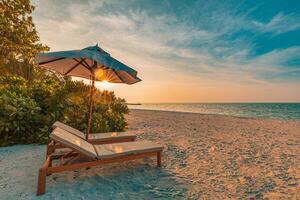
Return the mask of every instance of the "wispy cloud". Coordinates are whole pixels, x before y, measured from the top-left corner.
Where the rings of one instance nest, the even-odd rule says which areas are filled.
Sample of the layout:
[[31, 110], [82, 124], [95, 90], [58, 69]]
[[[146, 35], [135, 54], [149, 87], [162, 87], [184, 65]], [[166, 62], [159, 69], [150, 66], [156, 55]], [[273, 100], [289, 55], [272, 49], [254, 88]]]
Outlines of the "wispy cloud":
[[300, 15], [292, 14], [285, 15], [281, 12], [280, 12], [272, 18], [269, 22], [265, 23], [257, 21], [253, 21], [254, 24], [260, 31], [265, 32], [269, 32], [277, 35], [280, 34], [291, 31], [296, 30], [300, 28]]
[[42, 41], [50, 46], [54, 50], [81, 48], [98, 42], [114, 56], [136, 67], [142, 74], [144, 79], [150, 81], [166, 81], [166, 77], [178, 80], [178, 76], [184, 79], [223, 81], [258, 84], [280, 80], [285, 81], [298, 81], [300, 77], [298, 70], [300, 66], [289, 67], [289, 63], [294, 60], [300, 59], [300, 46], [295, 45], [282, 48], [276, 46], [264, 54], [256, 54], [256, 47], [263, 45], [255, 43], [256, 38], [262, 36], [271, 38], [292, 31], [300, 30], [299, 15], [279, 11], [267, 20], [252, 17], [261, 4], [242, 10], [243, 4], [210, 3], [201, 1], [197, 1], [188, 7], [176, 11], [171, 6], [174, 1], [164, 4], [165, 8], [161, 10], [163, 6], [153, 8], [141, 5], [137, 7], [138, 1], [121, 2], [117, 1], [57, 1], [35, 0], [36, 10], [34, 14], [34, 20], [37, 25]]

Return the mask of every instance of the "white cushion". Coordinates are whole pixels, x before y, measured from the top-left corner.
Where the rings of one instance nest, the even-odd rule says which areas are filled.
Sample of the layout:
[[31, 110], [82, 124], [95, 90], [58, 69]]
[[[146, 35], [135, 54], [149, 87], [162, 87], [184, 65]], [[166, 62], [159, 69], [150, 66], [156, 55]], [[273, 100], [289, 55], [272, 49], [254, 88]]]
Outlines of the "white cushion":
[[136, 137], [136, 135], [132, 133], [126, 132], [109, 132], [107, 133], [95, 133], [89, 134], [89, 140], [101, 140], [106, 141], [104, 140], [119, 139], [125, 139], [129, 138], [130, 140], [130, 138], [135, 139]]
[[74, 135], [67, 131], [58, 127], [54, 129], [50, 135], [50, 139], [51, 138], [56, 141], [67, 147], [73, 148], [74, 149], [81, 153], [90, 157], [95, 158], [97, 157], [97, 153], [96, 153], [93, 145], [79, 137]]
[[51, 126], [54, 128], [58, 127], [67, 131], [73, 134], [74, 134], [79, 137], [83, 139], [85, 139], [85, 134], [80, 131], [76, 129], [61, 122], [57, 121]]
[[98, 155], [98, 159], [109, 158], [119, 157], [119, 156], [136, 154], [140, 153], [151, 152], [161, 151], [163, 150], [163, 146], [157, 144], [149, 141], [142, 141], [138, 142], [130, 142], [118, 143], [108, 144], [98, 145], [94, 145], [94, 147]]

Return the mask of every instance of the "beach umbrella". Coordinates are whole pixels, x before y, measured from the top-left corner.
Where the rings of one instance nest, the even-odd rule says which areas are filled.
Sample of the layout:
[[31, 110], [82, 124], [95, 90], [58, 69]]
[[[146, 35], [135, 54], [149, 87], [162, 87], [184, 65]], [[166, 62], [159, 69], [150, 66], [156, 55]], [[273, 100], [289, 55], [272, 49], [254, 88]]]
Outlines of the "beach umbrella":
[[60, 51], [54, 52], [41, 53], [36, 56], [35, 61], [39, 66], [56, 72], [65, 76], [78, 77], [88, 79], [91, 81], [90, 87], [90, 91], [88, 115], [86, 137], [87, 140], [90, 132], [92, 122], [93, 104], [93, 99], [95, 87], [95, 81], [106, 81], [112, 83], [118, 83], [133, 84], [142, 80], [137, 77], [137, 71], [131, 68], [119, 61], [110, 56], [110, 54], [105, 51], [101, 48], [97, 45], [84, 48], [80, 50]]

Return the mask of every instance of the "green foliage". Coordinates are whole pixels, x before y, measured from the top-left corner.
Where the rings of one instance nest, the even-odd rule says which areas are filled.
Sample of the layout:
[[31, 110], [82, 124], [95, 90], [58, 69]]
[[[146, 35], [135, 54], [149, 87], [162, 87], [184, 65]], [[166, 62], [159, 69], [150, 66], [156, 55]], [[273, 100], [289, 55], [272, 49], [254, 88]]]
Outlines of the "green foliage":
[[30, 0], [1, 0], [0, 3], [0, 68], [0, 72], [12, 73], [17, 74], [29, 79], [32, 72], [32, 60], [36, 54], [42, 51], [48, 50], [48, 47], [43, 45], [39, 42], [39, 37], [36, 30], [35, 26], [33, 23], [31, 14], [35, 8], [30, 4]]
[[[81, 82], [76, 82], [66, 79], [63, 83], [54, 76], [43, 75], [41, 79], [36, 79], [30, 82], [22, 77], [10, 75], [11, 76], [0, 76], [0, 146], [3, 146], [22, 143], [46, 143], [48, 140], [52, 124], [57, 120], [64, 122], [85, 132], [87, 127], [87, 116], [88, 108], [89, 88]], [[93, 119], [93, 123], [92, 132], [123, 131], [127, 124], [123, 115], [129, 112], [124, 100], [116, 97], [113, 92], [103, 91], [104, 92], [96, 91]]]
[[59, 88], [58, 82], [53, 77], [47, 76], [44, 77], [43, 81], [37, 80], [31, 83], [30, 83], [24, 78], [17, 76], [4, 76], [0, 78], [0, 145], [7, 145], [19, 143], [24, 143], [43, 142], [47, 141], [51, 124], [53, 120], [57, 119], [63, 115], [63, 110], [56, 109], [60, 105], [56, 105], [58, 98], [62, 92], [63, 88]]

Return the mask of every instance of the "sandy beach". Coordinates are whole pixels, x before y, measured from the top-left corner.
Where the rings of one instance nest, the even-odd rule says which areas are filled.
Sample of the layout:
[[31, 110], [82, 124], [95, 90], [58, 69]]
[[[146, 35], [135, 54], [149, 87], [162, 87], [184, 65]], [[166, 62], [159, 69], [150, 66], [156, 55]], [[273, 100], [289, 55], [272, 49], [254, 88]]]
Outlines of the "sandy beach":
[[58, 174], [54, 174], [47, 178], [47, 193], [40, 197], [35, 197], [37, 173], [45, 158], [45, 145], [22, 145], [0, 148], [0, 194], [3, 199], [115, 199], [252, 199], [300, 199], [300, 122], [294, 121], [242, 118], [218, 115], [207, 115], [188, 113], [142, 110], [132, 110], [127, 117], [129, 125], [129, 131], [135, 132], [138, 136], [138, 140], [147, 139], [164, 145], [165, 149], [163, 156], [163, 165], [161, 169], [155, 167], [155, 162], [133, 161], [121, 164], [115, 164], [99, 167]]
[[192, 199], [227, 199], [231, 198], [236, 199], [240, 198], [242, 199], [254, 197], [257, 199], [263, 198], [274, 199], [300, 199], [300, 122], [263, 119], [240, 118], [227, 116], [215, 115], [207, 115], [158, 111], [132, 110], [128, 118], [130, 130], [138, 131], [140, 138], [156, 141], [164, 145], [166, 148], [164, 159], [164, 169], [185, 180], [189, 187], [185, 196]]

